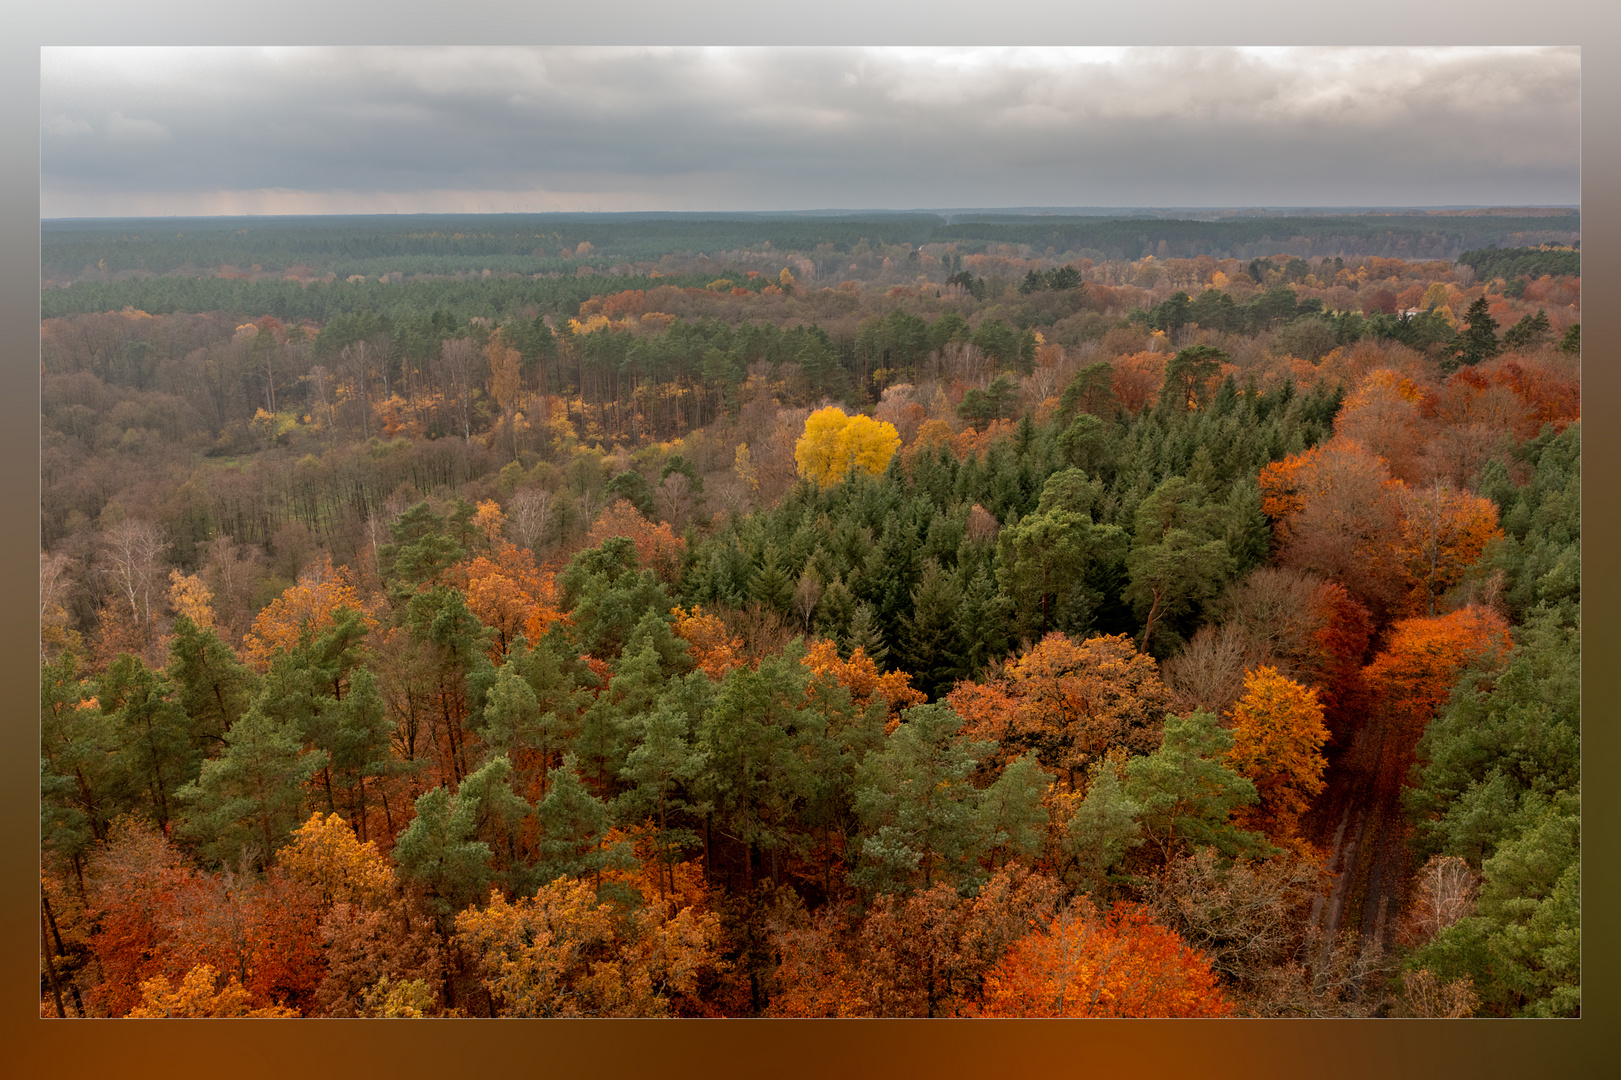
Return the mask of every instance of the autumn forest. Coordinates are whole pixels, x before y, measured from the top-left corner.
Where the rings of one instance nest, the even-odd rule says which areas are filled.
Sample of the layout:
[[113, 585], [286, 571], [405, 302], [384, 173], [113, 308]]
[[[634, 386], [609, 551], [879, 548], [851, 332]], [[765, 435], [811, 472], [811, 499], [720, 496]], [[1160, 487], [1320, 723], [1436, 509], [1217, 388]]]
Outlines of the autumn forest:
[[40, 1016], [421, 1017], [1575, 1016], [1580, 1014], [1580, 266], [1577, 216], [1511, 212], [1291, 218], [565, 215], [44, 222], [41, 344]]

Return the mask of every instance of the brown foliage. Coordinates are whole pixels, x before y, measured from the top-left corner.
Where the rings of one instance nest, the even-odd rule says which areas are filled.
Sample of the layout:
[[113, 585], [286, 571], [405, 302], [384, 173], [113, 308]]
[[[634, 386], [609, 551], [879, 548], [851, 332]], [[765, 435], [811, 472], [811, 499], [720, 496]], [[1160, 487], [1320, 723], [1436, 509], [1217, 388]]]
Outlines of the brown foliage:
[[1345, 586], [1357, 600], [1376, 614], [1390, 611], [1399, 601], [1403, 583], [1393, 558], [1399, 532], [1399, 487], [1383, 461], [1352, 440], [1337, 437], [1322, 446], [1268, 465], [1259, 475], [1264, 511], [1273, 522], [1280, 565], [1319, 574]]
[[1077, 770], [1114, 746], [1145, 754], [1157, 746], [1159, 726], [1172, 700], [1160, 679], [1154, 658], [1138, 652], [1125, 635], [1093, 637], [1078, 644], [1055, 631], [1021, 657], [1007, 661], [981, 684], [961, 683], [947, 699], [965, 720], [964, 733], [972, 738], [998, 741], [1001, 758], [1008, 761], [1029, 749], [1036, 752], [1046, 767], [1066, 770], [1073, 788]]
[[653, 524], [625, 500], [617, 500], [605, 509], [589, 531], [586, 546], [595, 547], [613, 536], [624, 536], [632, 541], [642, 566], [653, 571], [664, 582], [674, 581], [685, 545], [684, 540], [674, 535], [669, 524]]
[[1448, 927], [1474, 913], [1479, 877], [1463, 858], [1438, 854], [1430, 858], [1415, 876], [1410, 899], [1398, 929], [1398, 937], [1404, 947], [1415, 948], [1426, 943]]

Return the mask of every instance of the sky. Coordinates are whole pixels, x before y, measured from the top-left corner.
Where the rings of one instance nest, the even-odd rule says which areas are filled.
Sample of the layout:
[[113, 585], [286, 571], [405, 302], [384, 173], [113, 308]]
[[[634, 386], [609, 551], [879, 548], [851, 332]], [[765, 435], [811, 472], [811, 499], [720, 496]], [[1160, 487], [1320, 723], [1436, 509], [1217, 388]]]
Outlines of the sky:
[[260, 214], [1117, 207], [1569, 206], [1579, 203], [1579, 48], [917, 48], [44, 48], [41, 53], [41, 217]]

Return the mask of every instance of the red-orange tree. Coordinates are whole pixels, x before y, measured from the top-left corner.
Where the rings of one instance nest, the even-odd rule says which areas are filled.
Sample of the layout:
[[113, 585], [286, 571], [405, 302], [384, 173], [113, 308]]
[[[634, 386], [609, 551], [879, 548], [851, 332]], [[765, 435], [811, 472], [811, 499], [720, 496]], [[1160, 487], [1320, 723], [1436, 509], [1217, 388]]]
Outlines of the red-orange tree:
[[1492, 667], [1501, 662], [1512, 646], [1506, 622], [1496, 612], [1471, 604], [1444, 616], [1411, 618], [1395, 622], [1385, 646], [1364, 671], [1371, 692], [1412, 740], [1447, 702], [1460, 675], [1468, 666]]
[[1063, 912], [1050, 926], [1021, 938], [985, 980], [983, 1000], [977, 1015], [992, 1017], [1215, 1017], [1232, 1013], [1206, 957], [1185, 945], [1174, 933], [1150, 921], [1144, 908], [1118, 905], [1104, 918], [1084, 899]]

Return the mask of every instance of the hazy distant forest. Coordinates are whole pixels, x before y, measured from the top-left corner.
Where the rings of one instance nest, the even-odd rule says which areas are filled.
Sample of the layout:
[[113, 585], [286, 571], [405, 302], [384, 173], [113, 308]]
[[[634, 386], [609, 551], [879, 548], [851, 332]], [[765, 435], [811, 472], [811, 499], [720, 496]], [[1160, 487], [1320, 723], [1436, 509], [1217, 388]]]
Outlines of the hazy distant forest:
[[1327, 216], [617, 215], [88, 220], [43, 222], [41, 522], [41, 1016], [1570, 1016], [1579, 1015], [1579, 218], [1497, 212]]

